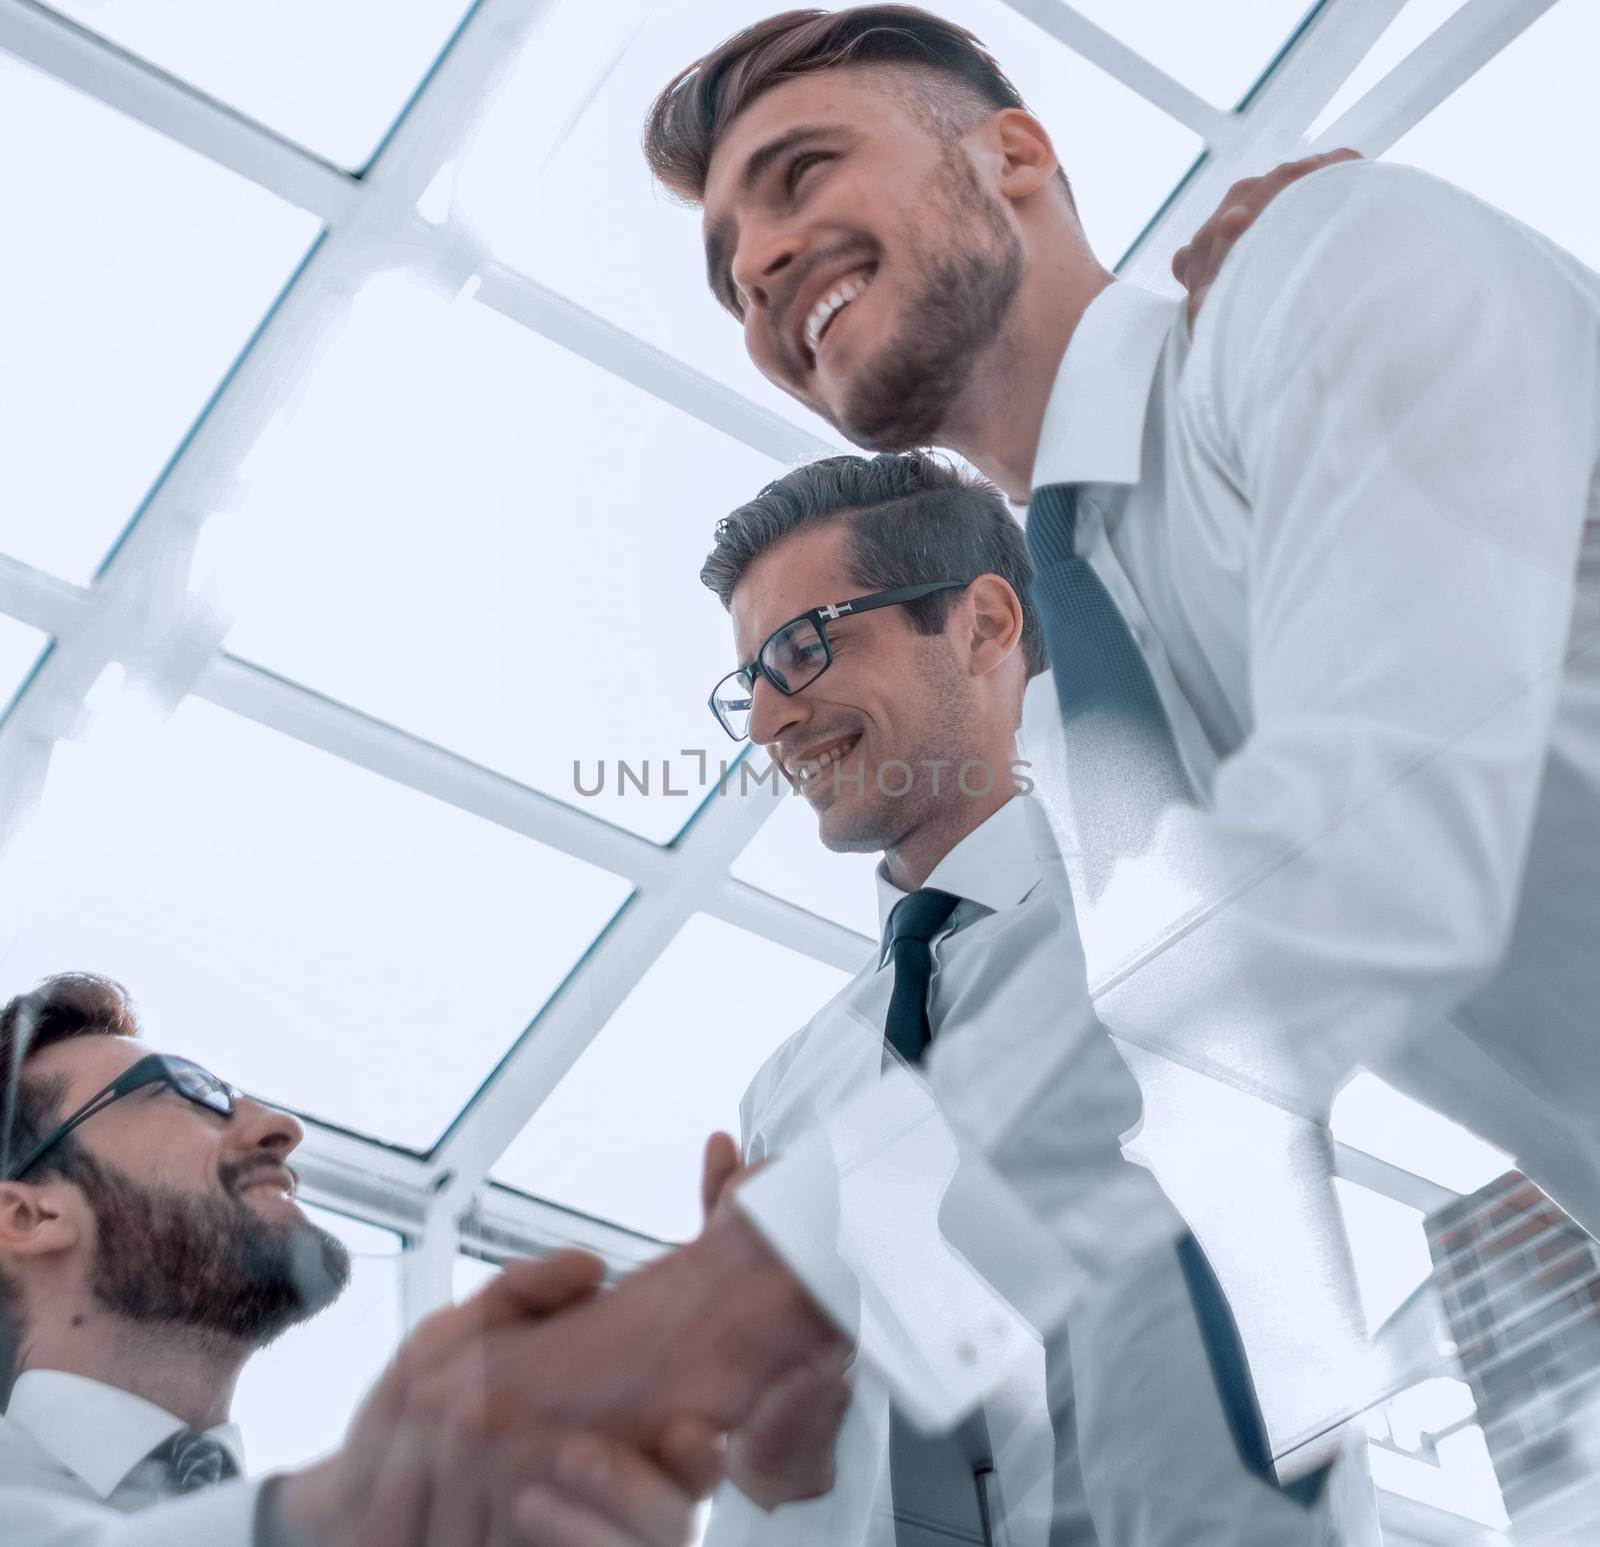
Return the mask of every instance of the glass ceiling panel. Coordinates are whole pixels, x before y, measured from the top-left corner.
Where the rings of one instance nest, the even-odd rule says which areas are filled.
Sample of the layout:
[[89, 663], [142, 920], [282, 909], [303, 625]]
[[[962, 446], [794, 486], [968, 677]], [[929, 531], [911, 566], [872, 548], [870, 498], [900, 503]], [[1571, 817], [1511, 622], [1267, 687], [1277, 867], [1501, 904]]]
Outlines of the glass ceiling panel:
[[739, 1134], [738, 1103], [749, 1081], [772, 1052], [848, 979], [842, 972], [703, 914], [690, 919], [493, 1168], [494, 1179], [549, 1200], [670, 1241], [688, 1238], [700, 1227], [699, 1182], [704, 1141], [716, 1129]]
[[[707, 792], [684, 749], [707, 751], [711, 775], [734, 750], [705, 705], [712, 683], [735, 663], [727, 615], [697, 579], [717, 518], [758, 491], [778, 470], [772, 461], [471, 301], [452, 302], [397, 275], [367, 286], [282, 424], [249, 458], [239, 514], [207, 531], [208, 550], [237, 619], [228, 648], [656, 841], [672, 838]], [[618, 763], [651, 770], [649, 795], [620, 777]], [[676, 792], [663, 794], [663, 759]]]
[[348, 1287], [332, 1306], [252, 1357], [241, 1376], [233, 1406], [233, 1417], [243, 1430], [251, 1475], [302, 1464], [328, 1452], [341, 1440], [358, 1403], [398, 1346], [402, 1332], [400, 1271], [403, 1241], [394, 1231], [311, 1205], [303, 1205], [311, 1220], [338, 1236], [352, 1252], [352, 1274]]
[[467, 7], [467, 0], [407, 0], [398, 6], [386, 0], [272, 0], [271, 5], [218, 0], [49, 0], [50, 6], [249, 117], [337, 163], [352, 168], [366, 163], [442, 50]]
[[0, 998], [62, 969], [103, 971], [125, 982], [140, 1005], [150, 1042], [195, 1057], [249, 1091], [351, 1129], [421, 1150], [433, 1144], [626, 897], [625, 882], [197, 700], [190, 700], [163, 726], [134, 694], [101, 695], [104, 704], [88, 742], [58, 747], [42, 809], [0, 864]]
[[31, 672], [48, 639], [45, 634], [8, 616], [0, 614], [0, 718], [4, 717], [18, 689]]
[[1419, 166], [1448, 179], [1546, 234], [1592, 267], [1600, 267], [1600, 200], [1594, 196], [1593, 134], [1578, 127], [1593, 122], [1595, 60], [1600, 57], [1600, 6], [1561, 0], [1392, 148], [1386, 158]]
[[730, 868], [733, 877], [876, 939], [879, 933], [875, 874], [877, 855], [837, 853], [826, 850], [818, 839], [816, 815], [801, 795], [786, 794]]
[[[677, 206], [654, 187], [638, 147], [642, 119], [655, 94], [677, 70], [738, 28], [774, 10], [766, 0], [713, 0], [692, 6], [650, 6], [626, 0], [601, 23], [593, 8], [565, 0], [514, 71], [457, 171], [454, 193], [458, 214], [481, 229], [501, 258], [644, 339], [822, 434], [828, 433], [797, 404], [762, 379], [744, 355], [741, 334], [706, 289], [698, 212]], [[931, 8], [971, 27], [992, 47], [1059, 143], [1090, 237], [1107, 264], [1120, 257], [1201, 149], [1196, 136], [1051, 39], [999, 0], [953, 0]]]
[[1245, 95], [1315, 4], [1307, 0], [1234, 0], [1223, 13], [1214, 5], [1195, 4], [1195, 0], [1068, 0], [1072, 8], [1140, 53], [1160, 68], [1218, 106], [1232, 107]]
[[5, 339], [6, 369], [0, 373], [0, 506], [6, 513], [0, 548], [71, 581], [87, 582], [296, 265], [317, 230], [314, 219], [192, 152], [0, 54], [0, 142], [10, 147], [0, 170], [0, 196], [9, 229], [26, 236], [0, 247], [0, 338]]
[[1336, 1140], [1459, 1193], [1470, 1193], [1504, 1173], [1515, 1162], [1512, 1157], [1463, 1126], [1401, 1092], [1365, 1070], [1354, 1077], [1337, 1095], [1331, 1107], [1330, 1128]]
[[1306, 132], [1306, 140], [1313, 141], [1402, 60], [1436, 31], [1441, 24], [1461, 8], [1465, 0], [1409, 0]]

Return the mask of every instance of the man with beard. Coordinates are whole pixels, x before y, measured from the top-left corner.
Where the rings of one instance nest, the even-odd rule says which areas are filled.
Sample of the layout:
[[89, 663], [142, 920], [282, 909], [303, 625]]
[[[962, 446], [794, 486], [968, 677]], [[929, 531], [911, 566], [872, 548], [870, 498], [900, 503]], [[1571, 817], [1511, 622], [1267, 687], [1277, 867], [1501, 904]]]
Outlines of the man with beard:
[[[1331, 1541], [1328, 1498], [1307, 1510], [1247, 1471], [1232, 1438], [1184, 1274], [1183, 1223], [1148, 1172], [1122, 1159], [1118, 1136], [1138, 1119], [1137, 1086], [1090, 1010], [1076, 931], [1047, 886], [1015, 736], [1025, 687], [1047, 665], [1022, 534], [997, 489], [931, 455], [829, 458], [794, 469], [722, 521], [700, 577], [730, 612], [738, 669], [716, 686], [711, 705], [726, 733], [765, 748], [815, 814], [820, 842], [834, 852], [876, 852], [881, 950], [768, 1060], [741, 1103], [744, 1163], [792, 1153], [833, 1109], [873, 1083], [896, 1056], [922, 1068], [941, 1109], [1072, 1252], [1080, 1277], [1064, 1323], [1029, 1370], [1007, 1382], [953, 1438], [924, 1438], [895, 1410], [876, 1371], [863, 1368], [848, 1384], [834, 1362], [804, 1367], [765, 1398], [731, 1443], [729, 1485], [716, 1495], [706, 1547], [939, 1547], [993, 1539], [1017, 1547], [1286, 1547]], [[740, 1148], [719, 1134], [707, 1146], [707, 1212], [741, 1168]], [[894, 1209], [905, 1211], [915, 1176], [899, 1175]], [[937, 1201], [947, 1178], [930, 1168], [924, 1185]]]
[[909, 6], [789, 13], [747, 30], [674, 79], [650, 114], [645, 151], [668, 187], [703, 206], [709, 279], [764, 374], [865, 447], [894, 450], [932, 442], [958, 450], [1028, 509], [1028, 536], [1054, 675], [1029, 691], [1023, 736], [1076, 899], [1098, 1011], [1141, 1080], [1145, 1121], [1138, 1143], [1218, 1267], [1250, 1349], [1272, 1454], [1317, 1455], [1332, 1422], [1373, 1390], [1328, 1170], [1327, 1109], [1340, 1083], [1362, 1061], [1494, 1140], [1589, 1228], [1600, 1227], [1600, 1055], [1591, 1029], [1600, 965], [1600, 331], [1600, 281], [1544, 239], [1435, 179], [1402, 167], [1359, 163], [1324, 168], [1275, 201], [1219, 275], [1191, 337], [1179, 306], [1115, 281], [1092, 255], [1047, 134], [972, 35]]
[[[296, 1119], [246, 1098], [188, 1060], [145, 1052], [127, 996], [110, 980], [76, 973], [51, 979], [0, 1009], [0, 1340], [14, 1379], [0, 1431], [0, 1533], [8, 1547], [379, 1547], [412, 1541], [455, 1547], [490, 1541], [490, 1512], [429, 1526], [429, 1499], [413, 1490], [433, 1451], [506, 1494], [495, 1508], [494, 1542], [571, 1547], [674, 1547], [688, 1538], [693, 1490], [630, 1447], [600, 1436], [527, 1432], [516, 1478], [496, 1479], [486, 1433], [469, 1454], [451, 1453], [452, 1433], [406, 1413], [406, 1389], [424, 1375], [473, 1382], [475, 1339], [500, 1319], [538, 1317], [581, 1302], [596, 1288], [598, 1263], [577, 1253], [517, 1266], [467, 1305], [443, 1312], [418, 1332], [374, 1392], [343, 1449], [321, 1463], [256, 1484], [244, 1481], [239, 1431], [227, 1420], [235, 1383], [250, 1355], [333, 1302], [351, 1273], [345, 1246], [301, 1213], [289, 1160], [303, 1133]], [[678, 1471], [712, 1464], [705, 1442], [689, 1438]], [[329, 1512], [325, 1498], [370, 1489], [367, 1501]]]

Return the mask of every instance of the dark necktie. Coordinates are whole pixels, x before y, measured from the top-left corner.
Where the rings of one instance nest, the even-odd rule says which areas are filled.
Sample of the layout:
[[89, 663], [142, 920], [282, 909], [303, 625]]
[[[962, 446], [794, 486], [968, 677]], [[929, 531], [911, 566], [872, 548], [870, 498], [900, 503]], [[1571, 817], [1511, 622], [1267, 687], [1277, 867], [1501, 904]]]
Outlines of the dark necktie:
[[886, 1040], [911, 1064], [919, 1064], [931, 1039], [927, 1003], [933, 963], [931, 941], [948, 922], [960, 899], [955, 895], [933, 888], [923, 888], [902, 898], [891, 912], [886, 933], [886, 947], [894, 968], [893, 990], [885, 1025]]
[[[990, 1474], [987, 1428], [980, 1409], [952, 1435], [925, 1437], [891, 1408], [890, 1439], [890, 1473], [897, 1520], [897, 1540], [902, 1543], [942, 1540], [986, 1542], [991, 1539], [984, 1514], [988, 1501], [984, 1479]], [[923, 888], [902, 898], [891, 912], [884, 941], [894, 969], [893, 989], [885, 1023], [885, 1038], [910, 1064], [920, 1064], [933, 1035], [927, 1010], [933, 963], [932, 943], [959, 905], [960, 897], [935, 888]]]
[[1191, 799], [1190, 787], [1148, 667], [1122, 615], [1091, 565], [1074, 551], [1079, 492], [1074, 484], [1045, 485], [1034, 492], [1027, 517], [1027, 545], [1035, 570], [1033, 595], [1046, 639], [1062, 714], [1070, 800], [1079, 826], [1087, 883], [1098, 896], [1118, 858], [1145, 850], [1162, 810]]
[[150, 1453], [166, 1467], [171, 1486], [180, 1494], [193, 1493], [237, 1475], [237, 1467], [224, 1446], [211, 1434], [190, 1430], [180, 1430]]
[[[1083, 855], [1084, 879], [1093, 898], [1102, 891], [1118, 859], [1147, 849], [1161, 812], [1175, 803], [1190, 803], [1194, 797], [1148, 667], [1127, 624], [1101, 580], [1074, 548], [1080, 489], [1069, 483], [1036, 488], [1029, 504], [1026, 538], [1035, 573], [1033, 594], [1045, 636], [1062, 714], [1068, 791]], [[1238, 1332], [1223, 1291], [1195, 1237], [1187, 1233], [1178, 1243], [1179, 1258], [1228, 1423], [1243, 1464], [1262, 1480], [1274, 1480], [1271, 1453]], [[1323, 1470], [1284, 1490], [1308, 1506], [1319, 1494], [1328, 1474]]]

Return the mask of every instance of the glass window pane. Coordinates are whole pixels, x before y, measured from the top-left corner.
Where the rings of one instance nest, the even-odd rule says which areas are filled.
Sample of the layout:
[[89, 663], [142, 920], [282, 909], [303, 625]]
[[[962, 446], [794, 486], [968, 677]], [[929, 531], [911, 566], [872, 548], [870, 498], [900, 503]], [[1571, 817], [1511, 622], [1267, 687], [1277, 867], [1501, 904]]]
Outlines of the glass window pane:
[[[460, 168], [454, 191], [461, 213], [484, 233], [503, 259], [654, 344], [824, 434], [820, 422], [763, 380], [745, 357], [740, 330], [713, 301], [706, 287], [698, 212], [679, 206], [654, 187], [638, 147], [641, 121], [656, 93], [676, 71], [731, 33], [774, 10], [766, 0], [718, 0], [693, 6], [627, 7], [601, 25], [600, 13], [567, 0], [512, 74]], [[999, 0], [951, 0], [931, 8], [973, 28], [993, 49], [1056, 138], [1091, 239], [1104, 262], [1119, 258], [1201, 149], [1198, 138], [1097, 69], [1086, 64]]]
[[475, 1293], [499, 1271], [499, 1265], [475, 1256], [458, 1253], [454, 1261], [452, 1276], [452, 1288], [454, 1300], [460, 1301]]
[[1308, 141], [1315, 141], [1325, 128], [1333, 123], [1461, 7], [1465, 0], [1409, 0], [1333, 97], [1305, 134]]
[[1247, 0], [1229, 5], [1225, 11], [1189, 0], [1071, 0], [1071, 7], [1136, 50], [1168, 74], [1219, 106], [1233, 107], [1253, 85], [1314, 5], [1308, 0]]
[[1336, 1140], [1459, 1193], [1470, 1193], [1511, 1168], [1513, 1158], [1459, 1124], [1397, 1090], [1367, 1071], [1357, 1074], [1338, 1094], [1331, 1108], [1330, 1127]]
[[139, 1004], [151, 1043], [194, 1057], [249, 1091], [339, 1125], [418, 1149], [432, 1145], [625, 898], [627, 885], [615, 877], [199, 701], [188, 700], [169, 724], [152, 726], [126, 695], [104, 709], [89, 742], [59, 747], [42, 808], [0, 866], [0, 891], [17, 919], [0, 918], [0, 941], [18, 931], [4, 969], [8, 994], [46, 974], [74, 968], [105, 972], [126, 983]]
[[242, 1427], [247, 1465], [252, 1475], [303, 1463], [332, 1449], [341, 1439], [358, 1403], [393, 1354], [402, 1334], [400, 1275], [402, 1239], [392, 1231], [314, 1206], [302, 1205], [314, 1222], [339, 1236], [352, 1252], [353, 1270], [348, 1288], [332, 1306], [253, 1357], [244, 1370], [235, 1397], [232, 1416]]
[[1374, 1331], [1433, 1273], [1422, 1211], [1342, 1178], [1335, 1178], [1335, 1188], [1352, 1248], [1358, 1284], [1369, 1331]]
[[216, 0], [50, 0], [50, 6], [285, 136], [346, 167], [364, 165], [444, 47], [466, 7], [466, 0], [407, 0], [399, 6], [380, 0], [272, 0], [271, 4], [220, 3]]
[[1591, 266], [1600, 266], [1600, 201], [1593, 197], [1594, 169], [1591, 137], [1573, 128], [1592, 121], [1595, 59], [1600, 56], [1600, 6], [1557, 3], [1389, 151], [1386, 159], [1417, 165], [1448, 179], [1546, 234]]
[[696, 915], [680, 932], [501, 1158], [493, 1178], [549, 1200], [661, 1238], [679, 1241], [699, 1231], [699, 1182], [704, 1141], [716, 1129], [739, 1134], [738, 1105], [747, 1085], [769, 1055], [847, 980], [844, 973], [715, 919]]
[[[706, 707], [711, 686], [735, 663], [725, 612], [697, 578], [718, 518], [756, 493], [779, 469], [768, 459], [471, 301], [448, 302], [413, 282], [392, 276], [366, 288], [281, 427], [251, 456], [241, 514], [208, 534], [224, 589], [238, 617], [228, 648], [596, 814], [661, 841], [673, 837], [708, 792], [692, 752], [706, 751], [710, 776], [735, 750]], [[649, 781], [648, 795], [621, 776], [621, 763]]]
[[32, 671], [49, 638], [45, 634], [8, 616], [0, 614], [0, 717], [4, 716], [16, 692]]
[[801, 795], [786, 795], [730, 869], [736, 878], [876, 939], [879, 933], [875, 871], [879, 856], [828, 851], [818, 839], [816, 815]]
[[302, 256], [316, 230], [313, 218], [158, 134], [0, 55], [0, 140], [10, 148], [0, 172], [0, 196], [9, 229], [26, 236], [0, 247], [0, 333], [7, 355], [0, 376], [0, 507], [6, 511], [0, 549], [78, 583], [88, 581]]

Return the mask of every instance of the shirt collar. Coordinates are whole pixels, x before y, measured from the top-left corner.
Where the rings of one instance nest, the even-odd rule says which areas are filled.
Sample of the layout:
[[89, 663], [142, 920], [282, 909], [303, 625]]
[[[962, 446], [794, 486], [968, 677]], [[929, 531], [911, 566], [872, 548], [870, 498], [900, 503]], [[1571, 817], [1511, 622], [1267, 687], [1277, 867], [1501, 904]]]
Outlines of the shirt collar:
[[[187, 1425], [155, 1404], [126, 1391], [82, 1376], [54, 1370], [26, 1370], [16, 1379], [4, 1417], [27, 1431], [33, 1439], [105, 1499], [150, 1452]], [[206, 1431], [222, 1444], [243, 1476], [245, 1471], [241, 1433], [237, 1425], [228, 1423]]]
[[1145, 423], [1158, 360], [1183, 303], [1121, 282], [1113, 282], [1092, 300], [1075, 327], [1046, 406], [1030, 487], [1061, 483], [1137, 484], [1140, 479]]
[[[1014, 797], [955, 845], [935, 867], [923, 886], [943, 890], [997, 912], [1019, 904], [1032, 891], [1042, 875], [1021, 797]], [[886, 931], [890, 912], [908, 894], [886, 878], [881, 860], [875, 872], [879, 904], [880, 940]]]

